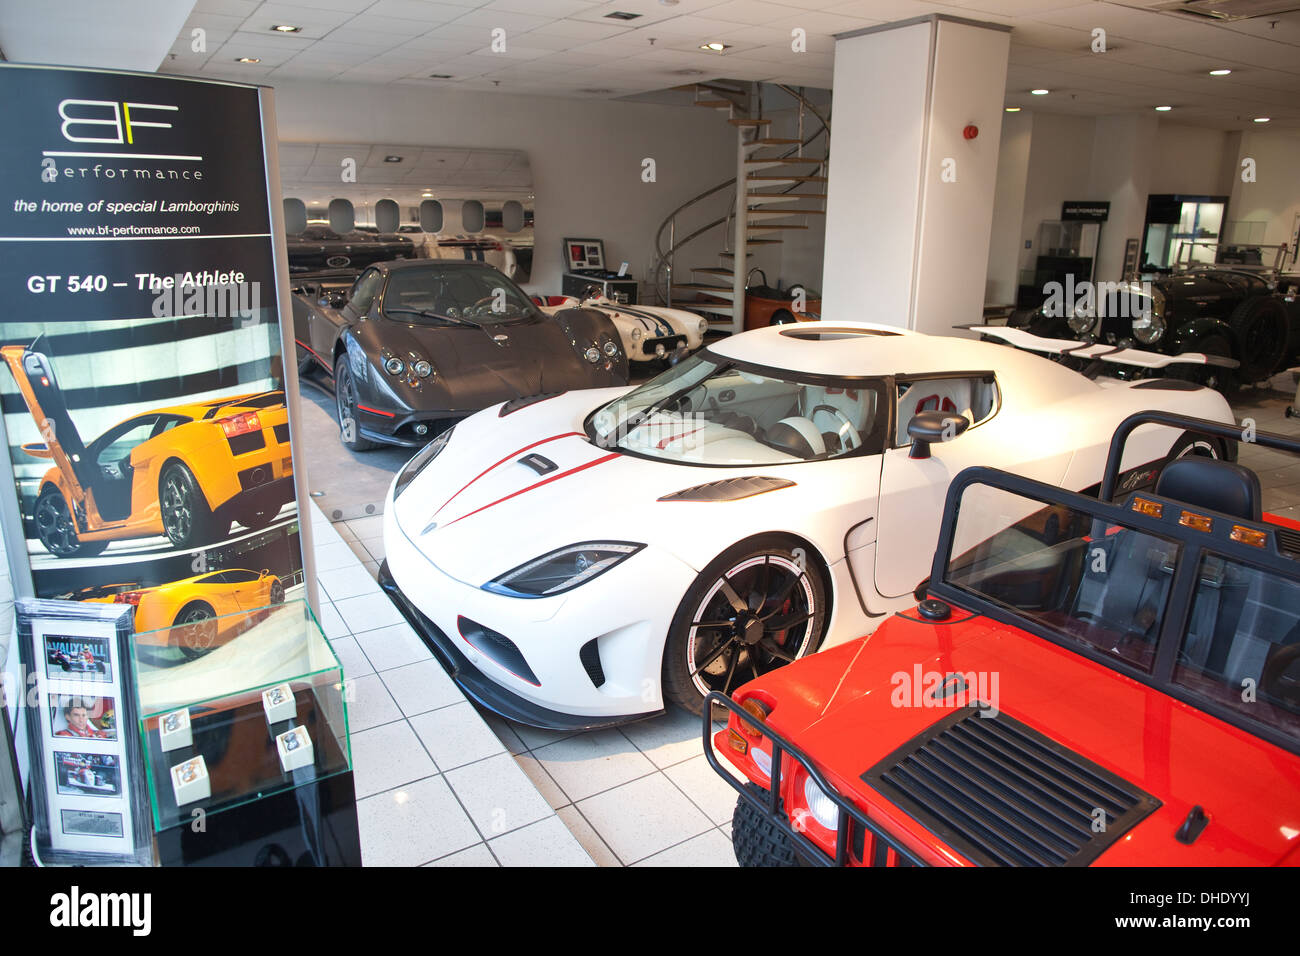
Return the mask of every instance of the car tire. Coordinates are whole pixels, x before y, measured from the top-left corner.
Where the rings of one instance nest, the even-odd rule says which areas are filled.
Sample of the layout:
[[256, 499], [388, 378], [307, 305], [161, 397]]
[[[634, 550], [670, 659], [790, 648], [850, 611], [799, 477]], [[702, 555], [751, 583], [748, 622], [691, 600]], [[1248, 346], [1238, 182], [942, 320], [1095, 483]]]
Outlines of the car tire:
[[[1235, 394], [1239, 385], [1237, 370], [1220, 366], [1176, 363], [1169, 367], [1168, 376], [1174, 378], [1195, 383], [1213, 389], [1230, 398]], [[1233, 358], [1233, 352], [1230, 342], [1222, 335], [1212, 335], [1194, 345], [1190, 350], [1220, 357]]]
[[1165, 460], [1165, 465], [1182, 458], [1194, 457], [1215, 460], [1227, 460], [1227, 450], [1225, 442], [1219, 438], [1184, 431], [1171, 448]]
[[282, 583], [277, 578], [271, 585], [269, 595], [269, 603], [272, 605], [278, 605], [283, 603], [285, 599], [285, 590]]
[[[336, 404], [340, 430], [340, 439], [343, 445], [353, 451], [367, 451], [378, 447], [378, 443], [362, 437], [357, 412], [358, 400], [355, 383], [348, 365], [348, 357], [346, 353], [337, 360], [334, 372]], [[345, 422], [352, 422], [350, 429]]]
[[102, 553], [108, 545], [108, 541], [83, 542], [77, 536], [75, 522], [63, 493], [55, 485], [47, 485], [40, 493], [34, 511], [34, 521], [40, 541], [49, 553], [59, 558], [90, 557]]
[[[797, 867], [802, 865], [796, 853], [793, 842], [788, 834], [742, 797], [738, 797], [733, 813], [732, 830], [733, 851], [740, 867]], [[761, 799], [766, 799], [767, 791], [752, 783], [745, 783], [745, 790]]]
[[216, 616], [214, 608], [205, 601], [191, 601], [180, 610], [173, 622], [173, 628], [181, 628], [175, 640], [175, 646], [186, 660], [196, 660], [215, 649], [217, 633]]
[[[823, 638], [829, 617], [829, 589], [826, 575], [816, 557], [797, 540], [783, 534], [766, 534], [742, 541], [723, 552], [700, 573], [680, 602], [666, 639], [662, 667], [664, 697], [693, 714], [702, 715], [706, 693], [716, 690], [728, 694], [746, 682], [815, 650]], [[742, 614], [733, 603], [732, 596], [746, 607]], [[774, 619], [786, 627], [766, 623]]]
[[1277, 370], [1285, 355], [1288, 342], [1288, 319], [1286, 310], [1281, 301], [1273, 296], [1255, 296], [1244, 301], [1234, 310], [1227, 323], [1237, 336], [1238, 346], [1236, 357], [1240, 362], [1239, 375], [1243, 382], [1254, 383], [1271, 377]]
[[176, 548], [184, 550], [211, 543], [218, 537], [218, 523], [191, 471], [184, 464], [174, 462], [164, 468], [160, 479], [159, 500], [165, 534]]

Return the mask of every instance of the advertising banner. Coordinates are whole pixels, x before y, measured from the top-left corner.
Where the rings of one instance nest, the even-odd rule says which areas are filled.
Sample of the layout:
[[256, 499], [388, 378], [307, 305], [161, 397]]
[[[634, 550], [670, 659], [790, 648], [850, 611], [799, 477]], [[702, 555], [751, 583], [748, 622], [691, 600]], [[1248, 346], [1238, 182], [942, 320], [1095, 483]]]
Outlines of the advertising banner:
[[[17, 587], [29, 568], [34, 596], [133, 605], [137, 631], [193, 623], [306, 595], [290, 410], [295, 378], [286, 376], [280, 315], [279, 189], [264, 146], [270, 91], [238, 84], [82, 69], [6, 66], [0, 68], [0, 107], [8, 132], [0, 141], [0, 399], [15, 503], [3, 502], [5, 540]], [[175, 648], [178, 664], [215, 648]]]

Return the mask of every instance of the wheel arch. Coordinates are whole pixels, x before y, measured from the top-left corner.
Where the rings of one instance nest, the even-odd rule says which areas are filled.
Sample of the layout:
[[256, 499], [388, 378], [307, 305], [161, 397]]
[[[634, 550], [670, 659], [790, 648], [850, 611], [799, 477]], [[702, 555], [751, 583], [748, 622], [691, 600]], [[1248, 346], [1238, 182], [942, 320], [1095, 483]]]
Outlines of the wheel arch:
[[820, 547], [804, 534], [786, 530], [768, 530], [752, 533], [719, 550], [697, 569], [697, 577], [703, 570], [729, 551], [758, 541], [765, 538], [780, 537], [792, 542], [795, 548], [803, 548], [819, 570], [826, 588], [827, 606], [825, 610], [826, 628], [818, 645], [811, 653], [823, 646], [830, 630], [829, 626], [837, 601], [835, 576], [832, 572], [831, 565]]
[[157, 500], [161, 509], [163, 477], [170, 466], [178, 464], [184, 467], [189, 472], [210, 510], [214, 512], [225, 502], [215, 503], [210, 498], [208, 489], [204, 485], [199, 472], [191, 461], [173, 450], [163, 460], [158, 468], [156, 481], [157, 485]]

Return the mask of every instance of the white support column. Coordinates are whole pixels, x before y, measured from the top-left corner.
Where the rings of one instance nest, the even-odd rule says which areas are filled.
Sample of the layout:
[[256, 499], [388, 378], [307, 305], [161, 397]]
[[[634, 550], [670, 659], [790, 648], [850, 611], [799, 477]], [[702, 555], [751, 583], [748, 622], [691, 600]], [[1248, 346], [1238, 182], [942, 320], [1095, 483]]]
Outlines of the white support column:
[[[1009, 43], [1008, 27], [936, 15], [837, 36], [834, 76], [835, 106], [828, 190], [822, 315], [829, 321], [870, 321], [939, 334], [953, 334], [953, 325], [979, 322], [982, 317]], [[972, 125], [979, 131], [972, 139], [963, 132]]]

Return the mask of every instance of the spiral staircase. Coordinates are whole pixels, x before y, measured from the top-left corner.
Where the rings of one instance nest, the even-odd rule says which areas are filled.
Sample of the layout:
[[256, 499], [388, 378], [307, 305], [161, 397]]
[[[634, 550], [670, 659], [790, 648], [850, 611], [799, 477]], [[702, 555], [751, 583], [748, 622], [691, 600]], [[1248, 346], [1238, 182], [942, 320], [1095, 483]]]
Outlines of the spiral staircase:
[[[656, 259], [650, 275], [659, 301], [671, 307], [695, 311], [709, 318], [711, 331], [736, 332], [744, 329], [745, 296], [750, 263], [756, 249], [782, 243], [789, 233], [809, 230], [812, 217], [824, 217], [829, 146], [829, 118], [801, 92], [781, 84], [737, 84], [721, 81], [691, 85], [694, 106], [721, 112], [737, 132], [736, 176], [684, 202], [663, 221], [656, 236]], [[677, 236], [677, 220], [687, 209], [724, 190], [731, 190], [732, 200], [728, 213], [682, 236]], [[795, 100], [793, 137], [771, 136], [772, 117], [764, 115], [764, 94], [770, 85]], [[681, 268], [676, 264], [683, 247], [706, 234], [721, 245], [714, 262]], [[693, 247], [690, 253], [698, 262], [706, 257]], [[683, 270], [690, 275], [689, 281], [677, 281]]]

